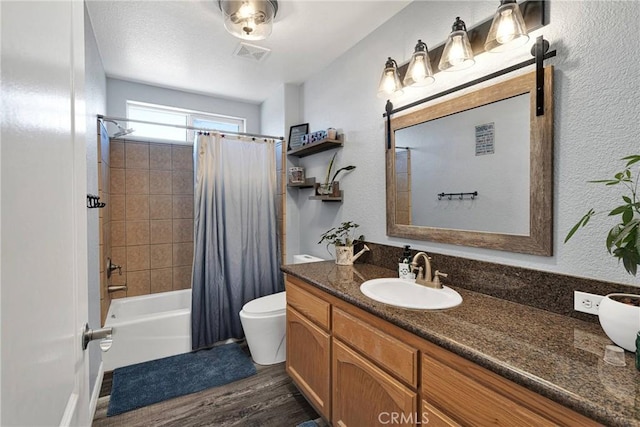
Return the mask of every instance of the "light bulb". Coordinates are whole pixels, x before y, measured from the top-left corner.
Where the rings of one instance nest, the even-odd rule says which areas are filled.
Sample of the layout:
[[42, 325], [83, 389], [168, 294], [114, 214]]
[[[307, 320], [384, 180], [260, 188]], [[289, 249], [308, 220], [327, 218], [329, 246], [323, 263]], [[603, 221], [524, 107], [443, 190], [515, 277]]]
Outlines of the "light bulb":
[[515, 35], [515, 24], [513, 18], [511, 9], [508, 9], [501, 12], [500, 21], [498, 25], [498, 29], [496, 35], [496, 40], [501, 44], [505, 44], [510, 42], [514, 39]]
[[250, 18], [255, 14], [255, 9], [251, 3], [247, 1], [245, 1], [238, 10], [237, 15], [238, 18], [242, 20]]
[[395, 80], [394, 71], [393, 70], [389, 70], [385, 72], [385, 75], [383, 85], [383, 91], [388, 94], [393, 94], [396, 90], [396, 84]]
[[462, 36], [460, 35], [456, 35], [452, 37], [450, 52], [449, 57], [449, 62], [454, 66], [462, 64], [465, 60], [464, 53], [465, 51], [463, 43]]
[[416, 82], [420, 82], [424, 80], [427, 75], [425, 66], [424, 57], [420, 55], [416, 55], [415, 59], [415, 63], [412, 69], [411, 75], [412, 79]]

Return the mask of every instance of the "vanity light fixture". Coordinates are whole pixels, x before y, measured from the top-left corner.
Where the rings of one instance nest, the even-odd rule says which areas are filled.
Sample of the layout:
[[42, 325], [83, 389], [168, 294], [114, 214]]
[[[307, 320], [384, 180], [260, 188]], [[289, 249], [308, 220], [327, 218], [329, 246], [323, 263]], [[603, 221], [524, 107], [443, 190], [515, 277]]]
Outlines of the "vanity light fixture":
[[456, 71], [465, 69], [471, 67], [475, 62], [473, 52], [469, 40], [465, 23], [457, 16], [452, 28], [452, 31], [449, 35], [445, 45], [443, 53], [439, 63], [439, 69], [442, 71]]
[[[402, 94], [402, 87], [425, 86], [435, 81], [435, 74], [441, 71], [456, 71], [471, 67], [475, 62], [474, 55], [478, 55], [488, 50], [492, 52], [500, 52], [526, 44], [529, 39], [528, 34], [548, 24], [547, 13], [549, 0], [524, 0], [519, 3], [515, 0], [501, 0], [500, 5], [495, 15], [475, 25], [467, 31], [465, 23], [458, 17], [453, 25], [451, 33], [445, 42], [427, 49], [427, 45], [419, 40], [409, 62], [399, 65], [391, 58], [387, 61], [378, 90], [378, 96], [382, 97]], [[431, 61], [438, 64], [437, 68], [432, 68]]]
[[403, 80], [404, 86], [427, 86], [435, 81], [431, 67], [427, 45], [419, 39], [411, 58], [407, 71]]
[[396, 61], [389, 57], [385, 64], [385, 67], [381, 77], [378, 89], [378, 97], [385, 97], [399, 95], [403, 95], [402, 84], [398, 72]]
[[500, 4], [494, 16], [484, 47], [487, 52], [502, 52], [517, 48], [527, 43], [529, 38], [523, 16], [516, 0], [501, 0]]
[[267, 38], [271, 34], [273, 21], [278, 10], [278, 2], [275, 0], [218, 0], [219, 9], [223, 12], [225, 29], [234, 36], [245, 40], [262, 40]]

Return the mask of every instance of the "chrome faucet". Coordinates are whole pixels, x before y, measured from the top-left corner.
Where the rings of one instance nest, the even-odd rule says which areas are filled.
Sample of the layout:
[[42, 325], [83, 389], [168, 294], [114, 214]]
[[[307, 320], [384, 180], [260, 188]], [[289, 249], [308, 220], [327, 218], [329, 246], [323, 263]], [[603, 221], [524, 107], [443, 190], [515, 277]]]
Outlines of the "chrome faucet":
[[[432, 277], [430, 260], [432, 259], [424, 252], [418, 252], [413, 258], [411, 264], [412, 271], [418, 270], [416, 277], [415, 283], [425, 286], [438, 289], [442, 289], [442, 285], [439, 278], [440, 276], [447, 277], [447, 274], [441, 272], [436, 270], [435, 278]], [[425, 270], [423, 275], [423, 268], [417, 264], [420, 257], [424, 258], [425, 262]]]
[[118, 270], [120, 276], [121, 274], [122, 276], [122, 267], [119, 265], [113, 263], [110, 257], [108, 258], [107, 259], [107, 268], [106, 272], [108, 280], [110, 278], [113, 272], [113, 271]]

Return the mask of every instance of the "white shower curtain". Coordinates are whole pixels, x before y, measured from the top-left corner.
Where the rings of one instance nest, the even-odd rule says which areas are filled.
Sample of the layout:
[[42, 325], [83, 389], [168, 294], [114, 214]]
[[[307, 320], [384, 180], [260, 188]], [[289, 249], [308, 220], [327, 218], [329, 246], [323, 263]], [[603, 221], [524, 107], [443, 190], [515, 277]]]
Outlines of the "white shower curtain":
[[275, 152], [274, 141], [216, 134], [197, 136], [194, 146], [195, 167], [194, 260], [192, 279], [192, 349], [208, 347], [216, 342], [230, 338], [240, 338], [244, 337], [238, 313], [245, 303], [255, 298], [284, 290], [282, 276], [279, 270], [280, 260], [277, 235], [275, 202], [276, 180]]

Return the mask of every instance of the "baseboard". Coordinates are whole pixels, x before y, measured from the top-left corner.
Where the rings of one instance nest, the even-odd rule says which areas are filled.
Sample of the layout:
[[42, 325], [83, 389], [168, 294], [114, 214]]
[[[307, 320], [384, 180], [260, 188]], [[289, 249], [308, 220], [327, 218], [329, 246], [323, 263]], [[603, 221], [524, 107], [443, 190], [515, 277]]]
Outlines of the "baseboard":
[[99, 368], [95, 383], [94, 382], [94, 387], [92, 391], [89, 409], [90, 419], [92, 420], [94, 419], [96, 410], [101, 388], [104, 375], [103, 364], [101, 361]]

